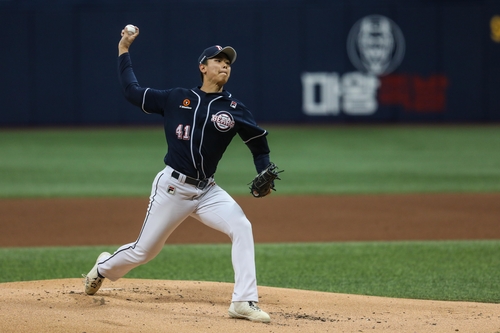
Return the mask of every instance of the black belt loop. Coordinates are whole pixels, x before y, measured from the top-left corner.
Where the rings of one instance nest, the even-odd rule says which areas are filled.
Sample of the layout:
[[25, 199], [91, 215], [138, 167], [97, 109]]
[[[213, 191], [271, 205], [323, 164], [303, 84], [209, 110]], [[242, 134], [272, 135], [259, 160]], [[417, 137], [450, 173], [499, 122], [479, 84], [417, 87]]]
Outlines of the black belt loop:
[[[189, 176], [185, 176], [185, 183], [196, 186], [197, 188], [202, 189], [206, 188], [209, 183], [209, 179], [202, 180], [198, 180], [190, 177]], [[180, 173], [174, 170], [171, 175], [173, 177], [177, 179], [179, 179]]]

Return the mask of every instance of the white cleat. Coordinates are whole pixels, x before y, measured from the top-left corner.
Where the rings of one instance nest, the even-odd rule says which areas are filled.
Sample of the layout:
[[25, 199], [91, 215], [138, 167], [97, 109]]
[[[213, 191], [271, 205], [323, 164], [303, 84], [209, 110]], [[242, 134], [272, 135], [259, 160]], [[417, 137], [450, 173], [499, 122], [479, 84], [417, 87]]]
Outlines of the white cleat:
[[99, 277], [97, 269], [98, 263], [103, 259], [111, 256], [111, 254], [107, 252], [102, 252], [98, 257], [95, 264], [88, 274], [85, 277], [85, 293], [89, 295], [93, 295], [98, 291], [101, 286], [104, 279], [104, 278]]
[[242, 302], [232, 302], [228, 310], [229, 316], [233, 318], [246, 319], [257, 322], [270, 323], [270, 317], [267, 313], [263, 311], [257, 306], [255, 302], [251, 301], [244, 301]]

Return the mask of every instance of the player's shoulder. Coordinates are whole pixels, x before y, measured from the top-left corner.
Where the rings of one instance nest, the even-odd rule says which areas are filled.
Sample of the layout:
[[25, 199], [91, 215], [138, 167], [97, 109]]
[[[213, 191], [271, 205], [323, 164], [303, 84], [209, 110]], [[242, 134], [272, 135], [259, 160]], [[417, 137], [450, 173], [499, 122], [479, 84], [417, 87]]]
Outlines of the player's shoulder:
[[179, 99], [179, 98], [183, 99], [188, 98], [194, 98], [195, 96], [194, 92], [190, 89], [185, 88], [181, 87], [173, 87], [175, 88], [170, 88], [168, 94], [170, 99], [174, 98], [175, 99]]
[[193, 94], [192, 89], [185, 88], [183, 87], [175, 87], [170, 89], [171, 93], [182, 94]]

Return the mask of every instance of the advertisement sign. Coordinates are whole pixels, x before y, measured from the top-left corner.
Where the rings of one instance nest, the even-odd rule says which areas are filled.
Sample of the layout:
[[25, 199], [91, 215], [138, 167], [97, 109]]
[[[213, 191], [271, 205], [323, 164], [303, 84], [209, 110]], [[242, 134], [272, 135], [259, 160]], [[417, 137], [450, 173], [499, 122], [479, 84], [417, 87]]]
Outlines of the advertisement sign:
[[397, 106], [408, 112], [429, 113], [444, 112], [446, 107], [446, 89], [448, 85], [448, 78], [443, 74], [436, 74], [428, 77], [412, 74], [392, 74], [398, 67], [404, 59], [406, 42], [403, 33], [398, 25], [390, 18], [380, 15], [372, 14], [359, 19], [351, 28], [346, 41], [346, 51], [352, 64], [358, 71], [345, 73], [333, 72], [305, 72], [301, 75], [303, 102], [303, 113], [309, 116], [337, 116], [342, 114], [349, 116], [371, 116], [385, 106]]

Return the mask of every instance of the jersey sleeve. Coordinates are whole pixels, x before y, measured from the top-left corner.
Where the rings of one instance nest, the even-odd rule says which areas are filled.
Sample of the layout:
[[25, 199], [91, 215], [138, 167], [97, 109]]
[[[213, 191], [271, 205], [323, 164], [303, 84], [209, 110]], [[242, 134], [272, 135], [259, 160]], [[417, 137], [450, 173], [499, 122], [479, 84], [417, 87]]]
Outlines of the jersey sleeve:
[[259, 173], [265, 169], [269, 165], [270, 161], [269, 155], [270, 151], [268, 145], [267, 139], [264, 135], [263, 137], [256, 138], [250, 141], [246, 142], [247, 146], [250, 150], [252, 152], [254, 163], [257, 173]]
[[129, 53], [124, 53], [118, 57], [118, 70], [121, 86], [126, 99], [132, 104], [141, 108], [144, 113], [155, 113], [163, 115], [164, 111], [163, 112], [164, 99], [168, 94], [169, 90], [161, 90], [146, 88], [140, 86], [133, 70], [131, 59]]
[[252, 154], [257, 173], [259, 173], [269, 165], [270, 161], [269, 155], [270, 151], [267, 139], [268, 132], [257, 125], [251, 112], [245, 108], [243, 115], [243, 119], [240, 130], [238, 132], [239, 135], [250, 150]]

